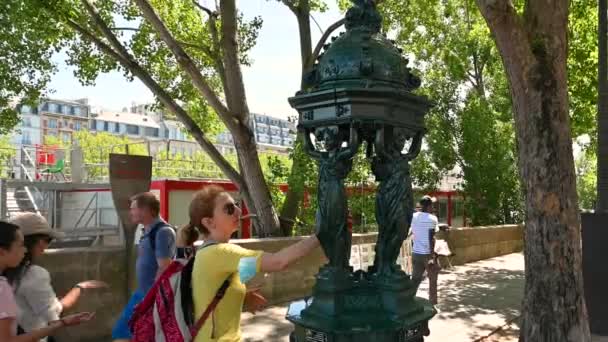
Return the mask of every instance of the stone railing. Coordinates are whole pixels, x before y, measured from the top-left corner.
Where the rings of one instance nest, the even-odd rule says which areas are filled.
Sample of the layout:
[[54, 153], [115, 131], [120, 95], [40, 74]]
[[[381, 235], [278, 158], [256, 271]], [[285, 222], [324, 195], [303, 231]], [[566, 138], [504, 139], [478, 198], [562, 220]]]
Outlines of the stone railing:
[[[60, 336], [62, 341], [108, 341], [111, 328], [127, 299], [126, 270], [126, 263], [124, 250], [114, 248], [92, 249], [80, 249], [51, 250], [44, 257], [43, 264], [51, 273], [54, 287], [59, 295], [66, 293], [77, 282], [87, 279], [101, 279], [110, 283], [111, 290], [95, 290], [85, 291], [82, 299], [74, 310], [92, 310], [98, 312], [94, 323], [85, 326], [68, 329]], [[460, 228], [451, 230], [447, 238], [452, 251], [455, 255], [451, 261], [455, 265], [485, 259], [521, 251], [523, 244], [523, 234], [521, 226], [494, 226], [490, 227]], [[264, 276], [262, 291], [272, 305], [307, 296], [314, 284], [316, 273], [325, 260], [322, 250], [318, 249], [285, 271]], [[356, 269], [365, 269], [373, 263], [376, 234], [354, 234], [351, 256], [351, 265]], [[285, 238], [238, 240], [232, 241], [248, 249], [276, 252], [302, 238]], [[408, 239], [404, 244], [399, 262], [405, 270], [410, 271], [409, 257], [411, 244]]]

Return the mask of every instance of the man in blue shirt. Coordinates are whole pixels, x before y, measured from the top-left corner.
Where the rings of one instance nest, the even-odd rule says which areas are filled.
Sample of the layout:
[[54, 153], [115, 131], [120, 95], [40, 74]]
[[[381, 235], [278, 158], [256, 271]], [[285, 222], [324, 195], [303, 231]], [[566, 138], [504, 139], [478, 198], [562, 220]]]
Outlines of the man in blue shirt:
[[137, 287], [114, 327], [112, 333], [112, 338], [116, 341], [129, 341], [131, 337], [128, 324], [133, 312], [134, 307], [143, 299], [158, 277], [168, 267], [175, 255], [175, 233], [172, 227], [165, 222], [159, 215], [160, 209], [160, 202], [153, 193], [147, 192], [131, 197], [130, 218], [133, 222], [144, 226], [142, 235], [138, 245], [138, 252], [136, 264], [136, 271]]

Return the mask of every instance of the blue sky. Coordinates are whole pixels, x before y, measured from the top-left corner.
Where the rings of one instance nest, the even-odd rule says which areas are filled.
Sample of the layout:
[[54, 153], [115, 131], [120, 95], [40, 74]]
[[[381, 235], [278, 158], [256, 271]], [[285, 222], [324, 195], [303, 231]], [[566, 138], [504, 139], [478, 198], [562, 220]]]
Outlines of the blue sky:
[[[247, 18], [262, 16], [264, 23], [257, 42], [250, 55], [254, 61], [252, 67], [243, 67], [244, 79], [250, 111], [284, 118], [296, 114], [286, 100], [299, 89], [300, 67], [300, 58], [297, 23], [294, 15], [283, 5], [276, 0], [237, 0], [239, 8]], [[94, 87], [83, 87], [73, 75], [73, 70], [62, 62], [64, 57], [60, 54], [54, 57], [59, 67], [59, 71], [52, 79], [50, 87], [55, 92], [50, 96], [63, 99], [89, 98], [92, 105], [114, 110], [118, 110], [130, 106], [131, 102], [144, 103], [153, 101], [152, 93], [139, 81], [128, 82], [121, 73], [116, 72], [100, 75]], [[314, 17], [323, 30], [342, 17], [335, 5], [324, 13], [313, 13]], [[313, 48], [321, 34], [319, 28], [312, 21]], [[201, 4], [212, 7], [215, 0], [199, 0]]]

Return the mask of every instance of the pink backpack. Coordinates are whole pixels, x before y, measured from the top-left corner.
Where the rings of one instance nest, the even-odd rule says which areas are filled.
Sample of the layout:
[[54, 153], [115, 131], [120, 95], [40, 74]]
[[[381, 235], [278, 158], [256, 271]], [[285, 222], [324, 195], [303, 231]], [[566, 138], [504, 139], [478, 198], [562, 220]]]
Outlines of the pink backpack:
[[138, 342], [186, 342], [193, 341], [209, 316], [220, 302], [230, 284], [230, 277], [226, 279], [216, 293], [215, 297], [198, 320], [194, 321], [194, 315], [191, 284], [192, 269], [194, 262], [194, 257], [187, 260], [174, 260], [157, 280], [141, 302], [137, 305], [131, 318], [129, 324], [132, 335], [131, 341]]

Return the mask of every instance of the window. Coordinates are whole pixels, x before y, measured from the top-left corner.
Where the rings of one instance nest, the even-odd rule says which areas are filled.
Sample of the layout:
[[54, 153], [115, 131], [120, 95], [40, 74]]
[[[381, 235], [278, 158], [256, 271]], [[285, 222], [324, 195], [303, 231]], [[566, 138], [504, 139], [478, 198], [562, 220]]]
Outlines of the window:
[[96, 120], [92, 119], [94, 120], [91, 120], [91, 130], [96, 130], [97, 124]]
[[26, 105], [22, 105], [20, 110], [21, 114], [31, 114], [32, 112], [32, 108], [30, 106]]
[[72, 107], [67, 105], [63, 105], [62, 108], [62, 113], [66, 115], [72, 115]]
[[103, 129], [104, 131], [109, 132], [109, 123], [110, 122], [104, 121], [104, 125]]
[[81, 130], [82, 126], [82, 123], [78, 121], [75, 121], [74, 124], [74, 130], [78, 131]]
[[77, 116], [81, 116], [82, 112], [81, 107], [75, 106], [77, 107], [73, 107], [73, 114]]
[[22, 120], [22, 126], [25, 127], [32, 127], [32, 123], [30, 118], [28, 117], [23, 117]]
[[63, 142], [65, 143], [69, 143], [71, 139], [71, 135], [69, 133], [65, 132], [63, 132], [61, 137]]
[[258, 137], [259, 142], [264, 143], [268, 143], [269, 141], [269, 136], [265, 134], [259, 134]]
[[139, 135], [139, 126], [133, 125], [126, 125], [126, 130], [127, 134], [134, 135]]
[[58, 124], [57, 126], [57, 120], [55, 119], [49, 119], [48, 123], [48, 127], [51, 128], [57, 128]]
[[51, 112], [56, 113], [58, 110], [58, 105], [54, 103], [48, 103], [48, 111]]
[[119, 133], [120, 131], [120, 125], [119, 123], [115, 123], [114, 128], [114, 133]]
[[30, 145], [32, 144], [31, 139], [30, 132], [28, 131], [24, 131], [23, 130], [22, 135], [21, 143], [26, 145]]
[[158, 137], [159, 135], [159, 129], [157, 128], [146, 127], [145, 129], [144, 127], [144, 135], [147, 137]]

